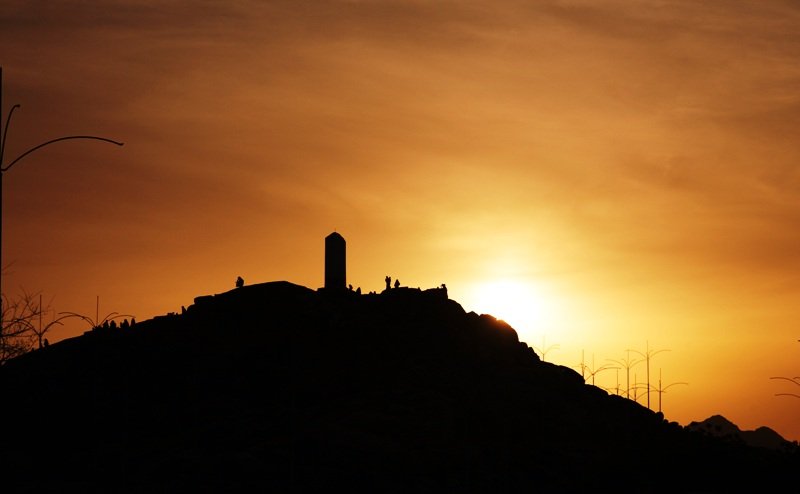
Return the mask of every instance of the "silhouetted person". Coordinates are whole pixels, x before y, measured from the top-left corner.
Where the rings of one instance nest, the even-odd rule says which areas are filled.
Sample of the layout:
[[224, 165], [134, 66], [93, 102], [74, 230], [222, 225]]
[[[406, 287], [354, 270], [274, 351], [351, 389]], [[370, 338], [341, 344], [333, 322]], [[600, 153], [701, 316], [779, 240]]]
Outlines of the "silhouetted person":
[[110, 328], [113, 329], [117, 329], [117, 325], [116, 321], [113, 321], [113, 319], [110, 323]]
[[50, 346], [49, 345], [49, 341], [46, 337], [43, 342], [43, 346], [46, 347]]
[[352, 284], [349, 284], [348, 286], [348, 290], [351, 291], [353, 291], [353, 287]]
[[399, 288], [400, 287], [400, 283], [399, 280], [396, 279], [394, 285], [395, 288]]
[[359, 286], [356, 290], [356, 294], [361, 295], [362, 291], [361, 293], [361, 289]]
[[132, 318], [130, 324], [130, 326], [134, 326], [136, 323], [135, 318]]
[[391, 287], [391, 277], [387, 275], [385, 279], [386, 286], [386, 290], [389, 290]]
[[244, 281], [242, 277], [240, 276], [238, 277], [237, 278], [235, 284], [236, 288], [240, 288], [244, 286]]
[[127, 319], [124, 319], [120, 325], [121, 329], [125, 330], [129, 328], [129, 323]]

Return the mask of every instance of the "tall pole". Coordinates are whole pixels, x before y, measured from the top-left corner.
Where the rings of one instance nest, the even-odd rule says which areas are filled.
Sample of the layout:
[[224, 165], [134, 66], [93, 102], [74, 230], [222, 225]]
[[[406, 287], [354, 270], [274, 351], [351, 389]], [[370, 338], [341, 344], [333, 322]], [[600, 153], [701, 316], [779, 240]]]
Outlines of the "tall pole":
[[647, 406], [650, 410], [650, 391], [651, 387], [650, 380], [650, 363], [651, 357], [657, 354], [669, 350], [667, 349], [663, 349], [655, 351], [651, 351], [649, 347], [649, 339], [646, 344], [646, 352], [644, 353], [633, 350], [637, 354], [641, 355], [646, 363], [647, 395]]
[[628, 349], [627, 353], [626, 370], [626, 396], [629, 400], [630, 396], [630, 364], [629, 366], [630, 358], [630, 352]]
[[[2, 182], [3, 172], [2, 167], [5, 138], [3, 131], [3, 118], [2, 97], [3, 93], [2, 74], [2, 68], [0, 65], [0, 298], [2, 295], [2, 272], [3, 268], [2, 259], [2, 210], [3, 210], [2, 203], [2, 194], [3, 186]], [[0, 327], [1, 329], [3, 324], [2, 317], [2, 310], [0, 310]]]
[[657, 390], [658, 394], [658, 411], [663, 413], [662, 408], [662, 394], [666, 392], [668, 388], [679, 384], [688, 385], [688, 382], [678, 382], [672, 383], [666, 386], [662, 387], [661, 368], [659, 368], [659, 382]]
[[39, 345], [38, 348], [41, 349], [42, 347], [42, 320], [43, 316], [42, 301], [42, 295], [40, 292], [39, 297], [39, 326], [38, 341]]
[[647, 350], [646, 351], [647, 359], [646, 357], [647, 377], [647, 406], [650, 410], [650, 361], [649, 340], [646, 345]]
[[[631, 350], [627, 348], [626, 353], [626, 357], [620, 360], [606, 359], [624, 367], [626, 371], [626, 398], [630, 399], [630, 371], [632, 367], [643, 361], [644, 360], [631, 360], [630, 355]], [[636, 384], [634, 382], [634, 387]]]

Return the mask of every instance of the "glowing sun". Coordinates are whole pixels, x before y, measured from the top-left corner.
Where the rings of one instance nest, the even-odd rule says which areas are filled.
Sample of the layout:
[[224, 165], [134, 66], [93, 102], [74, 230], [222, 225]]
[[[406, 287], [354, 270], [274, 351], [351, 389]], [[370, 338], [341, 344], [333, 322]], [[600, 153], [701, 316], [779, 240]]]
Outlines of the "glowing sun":
[[498, 279], [474, 284], [469, 298], [471, 309], [478, 313], [489, 314], [508, 323], [517, 331], [526, 333], [543, 332], [552, 329], [556, 308], [555, 300], [539, 287], [531, 282], [512, 279]]

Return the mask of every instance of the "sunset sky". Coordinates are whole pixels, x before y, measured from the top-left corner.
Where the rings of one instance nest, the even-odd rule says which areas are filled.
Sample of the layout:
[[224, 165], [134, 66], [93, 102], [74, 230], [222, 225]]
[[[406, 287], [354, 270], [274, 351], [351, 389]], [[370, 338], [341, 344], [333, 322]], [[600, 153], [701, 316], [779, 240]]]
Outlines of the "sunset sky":
[[[800, 376], [800, 6], [795, 1], [488, 1], [189, 1], [110, 0], [105, 2], [4, 0], [0, 15], [0, 64], [3, 70], [3, 121], [12, 104], [21, 103], [10, 124], [4, 164], [42, 141], [65, 135], [88, 134], [124, 141], [123, 148], [90, 140], [58, 143], [31, 154], [3, 175], [3, 292], [40, 292], [53, 309], [95, 316], [98, 296], [101, 316], [115, 310], [143, 320], [190, 305], [194, 297], [231, 290], [238, 275], [248, 284], [285, 280], [313, 288], [322, 286], [324, 237], [335, 230], [347, 240], [348, 282], [364, 291], [381, 290], [386, 274], [407, 286], [426, 288], [446, 283], [450, 296], [466, 309], [506, 319], [530, 346], [549, 349], [545, 359], [580, 370], [581, 359], [593, 370], [651, 351], [651, 386], [676, 384], [661, 396], [665, 416], [684, 425], [719, 413], [746, 430], [766, 425], [790, 440], [800, 440], [800, 399], [776, 393], [800, 393], [800, 387], [774, 376]], [[595, 374], [596, 385], [625, 387], [625, 371], [608, 368]], [[75, 321], [51, 334], [51, 342], [83, 333], [87, 326]], [[645, 382], [646, 365], [631, 368], [631, 381]], [[651, 393], [651, 408], [658, 409], [658, 394]]]

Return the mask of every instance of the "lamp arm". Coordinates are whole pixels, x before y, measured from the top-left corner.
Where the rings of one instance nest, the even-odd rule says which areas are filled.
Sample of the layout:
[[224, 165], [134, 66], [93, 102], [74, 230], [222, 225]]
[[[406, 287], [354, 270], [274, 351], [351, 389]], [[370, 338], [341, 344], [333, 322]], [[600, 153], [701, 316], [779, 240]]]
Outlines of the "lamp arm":
[[66, 140], [79, 139], [89, 139], [107, 142], [120, 146], [122, 146], [124, 143], [102, 137], [83, 135], [79, 135], [77, 136], [67, 136], [53, 139], [40, 144], [24, 152], [5, 167], [0, 168], [0, 172], [8, 171], [12, 166], [21, 160], [21, 159], [35, 151], [50, 144]]

